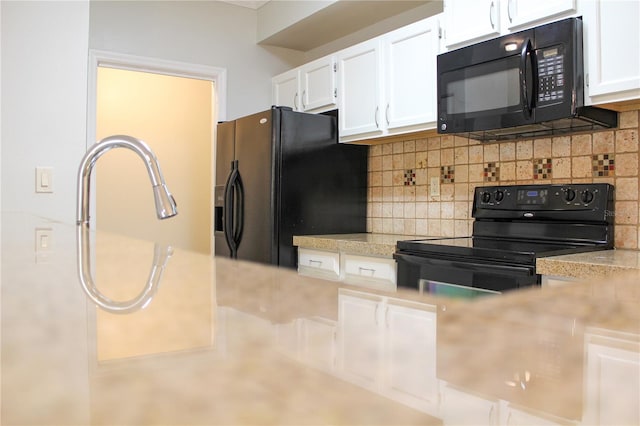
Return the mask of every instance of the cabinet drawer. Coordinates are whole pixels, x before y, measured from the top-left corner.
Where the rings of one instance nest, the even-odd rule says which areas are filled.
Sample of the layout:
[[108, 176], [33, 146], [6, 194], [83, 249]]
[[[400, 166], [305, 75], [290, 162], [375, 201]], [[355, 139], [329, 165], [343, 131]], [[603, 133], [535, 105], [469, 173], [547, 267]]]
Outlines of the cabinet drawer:
[[370, 285], [388, 290], [396, 290], [396, 264], [394, 259], [388, 258], [381, 258], [344, 254], [344, 281], [348, 283]]
[[328, 279], [338, 280], [340, 276], [340, 258], [339, 253], [319, 250], [315, 250], [302, 248], [298, 248], [298, 272], [303, 275], [313, 276]]

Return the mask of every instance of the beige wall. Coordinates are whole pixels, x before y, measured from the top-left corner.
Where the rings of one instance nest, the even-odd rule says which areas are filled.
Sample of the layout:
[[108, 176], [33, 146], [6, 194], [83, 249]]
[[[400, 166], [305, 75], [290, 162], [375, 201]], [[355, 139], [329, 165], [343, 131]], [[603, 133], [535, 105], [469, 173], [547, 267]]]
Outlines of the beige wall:
[[96, 165], [96, 228], [203, 252], [210, 253], [211, 223], [212, 117], [212, 82], [206, 81], [99, 67], [97, 101], [97, 140], [116, 134], [126, 134], [143, 140], [151, 147], [158, 159], [168, 187], [177, 201], [179, 214], [171, 219], [157, 220], [149, 177], [141, 159], [133, 151], [118, 149], [107, 152]]
[[[606, 182], [616, 186], [615, 217], [615, 245], [619, 248], [640, 249], [640, 197], [638, 136], [640, 110], [619, 113], [619, 128], [612, 130], [568, 136], [483, 144], [467, 138], [448, 136], [423, 139], [411, 139], [371, 147], [369, 157], [368, 232], [420, 235], [465, 236], [470, 235], [473, 220], [470, 216], [474, 187], [486, 185], [516, 184]], [[440, 196], [429, 196], [429, 186], [432, 176], [440, 181]]]

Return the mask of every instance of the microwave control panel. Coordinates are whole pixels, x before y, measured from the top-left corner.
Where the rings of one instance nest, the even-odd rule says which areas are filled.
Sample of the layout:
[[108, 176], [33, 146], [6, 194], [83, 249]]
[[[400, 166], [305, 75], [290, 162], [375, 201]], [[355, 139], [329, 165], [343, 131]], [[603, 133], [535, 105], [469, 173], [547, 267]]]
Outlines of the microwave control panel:
[[537, 62], [539, 82], [538, 91], [538, 98], [537, 100], [539, 105], [552, 104], [563, 100], [564, 96], [564, 56], [562, 46], [556, 46], [548, 48], [537, 50]]

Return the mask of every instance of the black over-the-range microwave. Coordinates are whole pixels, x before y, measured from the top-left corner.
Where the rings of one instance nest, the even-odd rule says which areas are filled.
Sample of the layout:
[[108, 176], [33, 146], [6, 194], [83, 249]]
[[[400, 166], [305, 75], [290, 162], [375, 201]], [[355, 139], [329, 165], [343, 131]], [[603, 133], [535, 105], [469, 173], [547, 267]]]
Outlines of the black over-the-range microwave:
[[472, 138], [484, 141], [501, 140], [559, 134], [568, 132], [617, 127], [617, 112], [584, 105], [583, 23], [581, 18], [569, 18], [563, 20], [500, 37], [438, 55], [437, 62], [438, 132], [442, 134], [465, 134]]

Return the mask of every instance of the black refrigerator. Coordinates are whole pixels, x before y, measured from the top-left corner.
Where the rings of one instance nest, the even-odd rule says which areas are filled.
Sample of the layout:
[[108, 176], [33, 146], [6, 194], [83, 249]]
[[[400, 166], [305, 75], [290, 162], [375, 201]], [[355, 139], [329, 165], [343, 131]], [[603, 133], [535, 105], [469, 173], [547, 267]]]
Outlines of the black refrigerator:
[[293, 268], [297, 267], [297, 252], [292, 241], [294, 235], [350, 233], [366, 232], [368, 146], [338, 144], [337, 119], [335, 115], [312, 114], [296, 112], [286, 107], [273, 107], [266, 111], [217, 125], [214, 225], [215, 255]]

